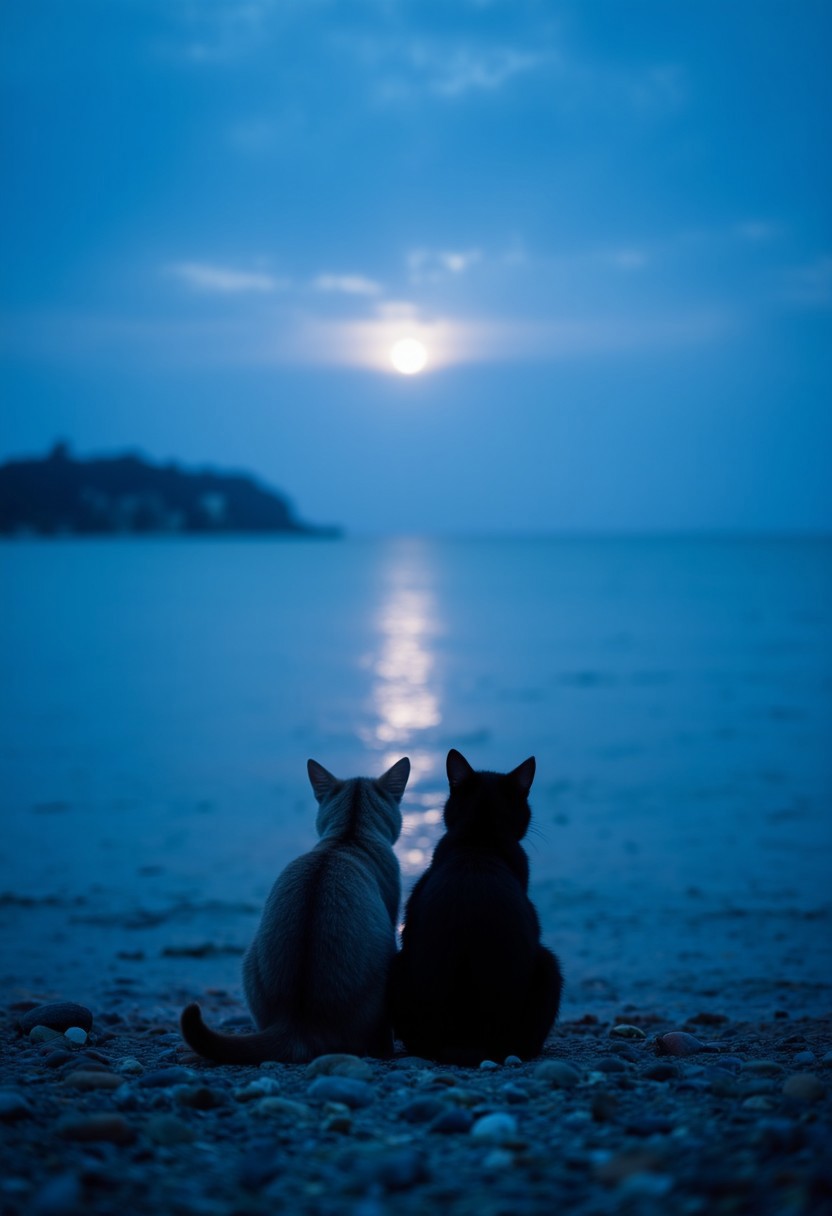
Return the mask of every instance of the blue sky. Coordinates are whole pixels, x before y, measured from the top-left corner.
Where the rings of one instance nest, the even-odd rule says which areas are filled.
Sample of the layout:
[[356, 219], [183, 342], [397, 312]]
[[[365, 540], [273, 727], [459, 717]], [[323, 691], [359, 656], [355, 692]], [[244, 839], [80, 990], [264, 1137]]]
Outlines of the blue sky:
[[[159, 458], [248, 469], [289, 493], [303, 517], [363, 531], [523, 532], [679, 529], [832, 529], [830, 386], [832, 337], [832, 87], [828, 67], [832, 12], [826, 0], [651, 3], [453, 0], [33, 0], [2, 6], [0, 37], [3, 133], [0, 456], [37, 452], [63, 435], [83, 454], [132, 447]], [[389, 347], [401, 336], [421, 340], [429, 362], [420, 375], [402, 376], [390, 364]]]

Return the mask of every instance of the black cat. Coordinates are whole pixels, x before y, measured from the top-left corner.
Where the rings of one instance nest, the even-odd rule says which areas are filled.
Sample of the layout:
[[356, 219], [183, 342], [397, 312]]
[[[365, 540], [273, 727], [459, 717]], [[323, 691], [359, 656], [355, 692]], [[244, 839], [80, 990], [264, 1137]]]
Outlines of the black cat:
[[477, 771], [453, 748], [446, 759], [450, 791], [444, 813], [446, 833], [436, 846], [430, 866], [415, 885], [407, 904], [401, 947], [391, 971], [391, 1001], [394, 1030], [410, 1053], [448, 1063], [474, 1065], [485, 1059], [501, 1061], [511, 1054], [527, 1059], [539, 1053], [558, 1012], [563, 978], [556, 957], [540, 943], [539, 917], [527, 895], [529, 872], [527, 856], [520, 844], [532, 818], [527, 800], [536, 768], [532, 757], [507, 774]]

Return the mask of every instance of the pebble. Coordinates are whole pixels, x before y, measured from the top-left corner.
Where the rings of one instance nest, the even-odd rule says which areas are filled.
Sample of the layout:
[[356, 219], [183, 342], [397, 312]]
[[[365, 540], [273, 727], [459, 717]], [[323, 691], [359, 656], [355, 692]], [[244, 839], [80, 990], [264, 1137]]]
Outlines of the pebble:
[[680, 1071], [678, 1065], [669, 1060], [660, 1060], [646, 1067], [641, 1074], [646, 1079], [658, 1082], [666, 1082], [675, 1079], [680, 1076]]
[[311, 1109], [308, 1105], [286, 1098], [275, 1096], [267, 1096], [254, 1103], [251, 1108], [253, 1115], [291, 1121], [306, 1119], [311, 1116]]
[[93, 1016], [90, 1010], [79, 1004], [68, 1002], [58, 1002], [38, 1006], [28, 1011], [18, 1019], [18, 1026], [22, 1033], [26, 1035], [39, 1025], [63, 1033], [71, 1027], [80, 1027], [89, 1033], [93, 1023]]
[[656, 1050], [657, 1054], [681, 1057], [688, 1056], [705, 1050], [705, 1045], [694, 1035], [681, 1031], [674, 1031], [659, 1036], [656, 1041]]
[[357, 1056], [344, 1053], [333, 1053], [317, 1057], [308, 1064], [306, 1070], [308, 1076], [312, 1078], [319, 1076], [341, 1076], [363, 1081], [371, 1081], [374, 1075], [373, 1068], [364, 1060]]
[[428, 1123], [447, 1109], [444, 1102], [434, 1097], [416, 1098], [400, 1111], [401, 1118], [410, 1123]]
[[492, 1171], [501, 1171], [511, 1167], [514, 1163], [514, 1154], [502, 1148], [497, 1148], [488, 1153], [484, 1159], [482, 1164], [484, 1169]]
[[618, 1056], [605, 1056], [596, 1061], [594, 1065], [595, 1070], [604, 1073], [618, 1073], [627, 1071], [627, 1066], [623, 1060]]
[[237, 1102], [244, 1103], [280, 1093], [281, 1087], [277, 1079], [267, 1076], [261, 1076], [251, 1081], [247, 1084], [234, 1090], [234, 1097]]
[[123, 1076], [102, 1070], [78, 1070], [70, 1073], [63, 1078], [63, 1084], [81, 1090], [115, 1090], [125, 1083]]
[[808, 1050], [804, 1050], [795, 1054], [792, 1063], [797, 1066], [802, 1067], [809, 1067], [818, 1062], [814, 1052]]
[[88, 1034], [82, 1027], [76, 1026], [70, 1026], [64, 1033], [64, 1037], [71, 1042], [79, 1045], [83, 1045], [87, 1042]]
[[823, 1099], [826, 1091], [824, 1085], [814, 1073], [799, 1073], [791, 1076], [783, 1083], [782, 1092], [786, 1098], [802, 1102], [816, 1102]]
[[188, 1069], [181, 1067], [169, 1067], [171, 1068], [156, 1069], [143, 1073], [138, 1079], [137, 1084], [143, 1088], [164, 1088], [185, 1083], [193, 1079], [193, 1073]]
[[474, 1121], [470, 1112], [460, 1107], [453, 1107], [443, 1111], [432, 1121], [429, 1128], [431, 1132], [443, 1134], [464, 1134], [470, 1132]]
[[137, 1058], [127, 1056], [122, 1058], [116, 1062], [115, 1067], [119, 1073], [130, 1076], [139, 1075], [144, 1072], [144, 1066]]
[[565, 1062], [557, 1060], [544, 1060], [535, 1068], [534, 1075], [536, 1079], [546, 1082], [553, 1088], [571, 1089], [579, 1085], [581, 1078], [577, 1070], [571, 1065]]
[[49, 1179], [36, 1193], [29, 1208], [30, 1216], [75, 1216], [82, 1204], [83, 1196], [81, 1184], [77, 1174], [70, 1172], [63, 1172]]
[[502, 1142], [515, 1139], [518, 1132], [518, 1125], [517, 1120], [514, 1116], [501, 1112], [497, 1112], [480, 1117], [474, 1122], [470, 1133], [473, 1138], [490, 1141]]
[[612, 1027], [609, 1033], [611, 1037], [634, 1040], [642, 1040], [646, 1039], [646, 1033], [641, 1029], [631, 1024], [621, 1023]]
[[0, 1090], [0, 1120], [7, 1122], [15, 1122], [19, 1120], [32, 1117], [34, 1113], [24, 1095], [14, 1089]]
[[500, 1093], [503, 1098], [510, 1104], [516, 1105], [528, 1103], [530, 1099], [529, 1091], [517, 1085], [507, 1084], [501, 1088]]
[[753, 1060], [743, 1062], [741, 1071], [745, 1074], [750, 1074], [760, 1076], [775, 1076], [781, 1074], [783, 1070], [781, 1066], [776, 1062], [771, 1060]]
[[159, 1145], [168, 1146], [190, 1143], [195, 1139], [196, 1135], [192, 1128], [175, 1116], [163, 1113], [151, 1117], [145, 1126], [145, 1133], [148, 1138]]
[[314, 1079], [307, 1092], [309, 1098], [320, 1102], [329, 1101], [340, 1102], [353, 1109], [369, 1105], [375, 1099], [375, 1092], [372, 1086], [362, 1081], [340, 1076], [322, 1076]]
[[522, 1065], [522, 1061], [521, 1058], [515, 1055], [508, 1055], [504, 1062], [505, 1066], [510, 1067], [517, 1067]]
[[135, 1129], [120, 1114], [103, 1113], [71, 1117], [61, 1120], [57, 1127], [58, 1132], [64, 1139], [83, 1142], [93, 1142], [102, 1141], [122, 1145], [132, 1144], [136, 1137]]
[[228, 1103], [225, 1091], [212, 1088], [205, 1085], [186, 1086], [176, 1087], [173, 1092], [175, 1100], [178, 1104], [189, 1108], [203, 1111], [215, 1109]]
[[479, 1069], [483, 1071], [496, 1071], [499, 1067], [498, 1063], [489, 1059], [483, 1059], [479, 1065]]
[[354, 1167], [357, 1176], [367, 1187], [377, 1184], [389, 1191], [406, 1191], [427, 1180], [429, 1175], [424, 1155], [415, 1149], [400, 1149], [380, 1153], [357, 1162]]
[[37, 1024], [29, 1031], [28, 1036], [31, 1043], [44, 1043], [64, 1038], [62, 1032], [46, 1026]]

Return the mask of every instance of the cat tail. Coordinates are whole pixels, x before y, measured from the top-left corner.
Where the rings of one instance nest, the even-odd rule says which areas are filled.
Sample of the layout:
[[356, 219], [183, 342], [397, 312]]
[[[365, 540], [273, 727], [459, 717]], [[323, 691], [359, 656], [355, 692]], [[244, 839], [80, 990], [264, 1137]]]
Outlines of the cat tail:
[[185, 1008], [180, 1017], [180, 1026], [182, 1035], [187, 1044], [199, 1054], [218, 1063], [244, 1064], [255, 1065], [268, 1061], [301, 1062], [310, 1058], [308, 1051], [298, 1043], [296, 1037], [287, 1035], [278, 1027], [271, 1027], [262, 1031], [246, 1034], [223, 1034], [210, 1029], [203, 1020], [199, 1004], [193, 1003]]

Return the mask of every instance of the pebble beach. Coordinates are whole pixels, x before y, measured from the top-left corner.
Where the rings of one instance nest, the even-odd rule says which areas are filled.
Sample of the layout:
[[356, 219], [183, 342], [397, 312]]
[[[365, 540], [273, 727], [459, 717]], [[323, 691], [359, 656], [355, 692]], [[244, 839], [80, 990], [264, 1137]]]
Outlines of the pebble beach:
[[[194, 1056], [178, 1035], [176, 1007], [148, 1001], [134, 989], [92, 1009], [68, 1000], [43, 1004], [21, 998], [1, 1011], [2, 1210], [10, 1216], [71, 1216], [75, 1213], [162, 1212], [199, 1216], [287, 1211], [321, 1216], [440, 1212], [508, 1216], [567, 1210], [573, 1213], [791, 1213], [812, 1216], [832, 1211], [832, 1026], [828, 1019], [796, 1016], [781, 1008], [765, 1020], [737, 1021], [715, 1008], [697, 1009], [682, 1023], [630, 1007], [609, 1019], [590, 1014], [558, 1022], [538, 1060], [485, 1061], [479, 1068], [448, 1067], [400, 1054], [387, 1061], [330, 1054], [305, 1065], [217, 1066]], [[228, 992], [215, 992], [205, 1010], [213, 1024], [234, 1032], [250, 1028], [245, 1012]]]

